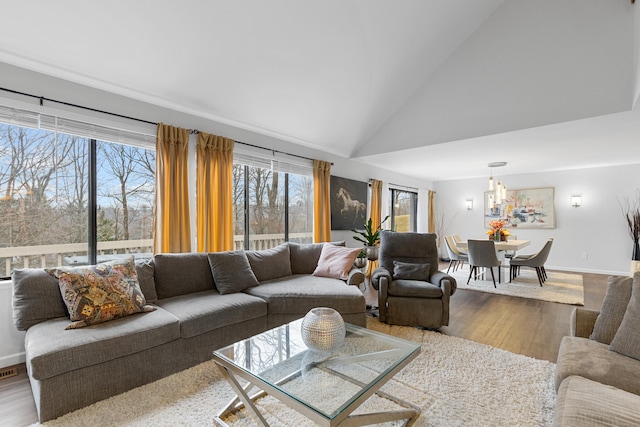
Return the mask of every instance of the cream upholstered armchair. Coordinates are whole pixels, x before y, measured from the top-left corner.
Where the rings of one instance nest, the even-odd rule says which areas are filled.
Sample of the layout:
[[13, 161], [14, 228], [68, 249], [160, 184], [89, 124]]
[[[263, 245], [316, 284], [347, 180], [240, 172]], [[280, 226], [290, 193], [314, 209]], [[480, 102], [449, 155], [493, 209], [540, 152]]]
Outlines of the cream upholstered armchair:
[[413, 326], [437, 329], [449, 323], [449, 307], [450, 297], [456, 290], [457, 284], [454, 278], [438, 270], [438, 253], [435, 234], [403, 233], [382, 230], [380, 236], [379, 266], [372, 274], [372, 285], [378, 292], [380, 320], [389, 324]]

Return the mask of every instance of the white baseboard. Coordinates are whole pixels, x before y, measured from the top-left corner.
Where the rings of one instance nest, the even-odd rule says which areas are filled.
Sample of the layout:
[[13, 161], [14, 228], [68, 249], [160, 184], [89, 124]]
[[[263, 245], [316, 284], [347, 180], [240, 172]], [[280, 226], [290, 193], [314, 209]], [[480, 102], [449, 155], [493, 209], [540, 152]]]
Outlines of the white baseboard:
[[19, 353], [10, 355], [6, 355], [2, 357], [0, 357], [0, 368], [3, 368], [12, 366], [20, 364], [25, 362], [26, 360], [24, 351], [23, 353]]

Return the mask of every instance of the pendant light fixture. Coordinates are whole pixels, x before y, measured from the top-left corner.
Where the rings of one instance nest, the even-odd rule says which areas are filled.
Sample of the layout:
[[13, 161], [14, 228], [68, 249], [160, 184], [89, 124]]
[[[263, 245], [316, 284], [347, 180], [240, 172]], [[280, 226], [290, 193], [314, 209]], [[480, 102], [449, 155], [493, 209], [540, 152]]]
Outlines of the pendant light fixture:
[[489, 195], [489, 202], [492, 203], [501, 204], [502, 200], [506, 199], [506, 193], [507, 189], [503, 182], [499, 180], [494, 184], [493, 168], [506, 166], [507, 162], [492, 162], [487, 165], [491, 168], [489, 183], [489, 191], [491, 192]]

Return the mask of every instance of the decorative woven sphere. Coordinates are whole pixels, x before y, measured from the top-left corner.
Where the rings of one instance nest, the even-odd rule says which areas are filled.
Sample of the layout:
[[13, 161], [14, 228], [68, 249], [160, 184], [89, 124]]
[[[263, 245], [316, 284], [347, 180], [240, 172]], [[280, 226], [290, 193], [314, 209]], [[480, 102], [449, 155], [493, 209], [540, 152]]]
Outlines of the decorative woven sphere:
[[305, 316], [302, 322], [301, 329], [301, 333], [303, 341], [310, 349], [322, 351], [328, 351], [339, 347], [344, 341], [346, 333], [344, 322], [340, 314], [332, 308], [318, 307], [310, 310]]

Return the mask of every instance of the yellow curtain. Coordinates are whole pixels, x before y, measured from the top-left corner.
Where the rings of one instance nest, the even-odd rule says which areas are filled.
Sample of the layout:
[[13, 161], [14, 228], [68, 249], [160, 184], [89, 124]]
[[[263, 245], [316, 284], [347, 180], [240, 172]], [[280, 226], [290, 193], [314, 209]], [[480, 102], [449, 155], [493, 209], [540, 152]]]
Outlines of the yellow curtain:
[[190, 219], [188, 190], [188, 146], [189, 134], [188, 130], [158, 123], [156, 145], [156, 203], [154, 253], [183, 252], [191, 252], [190, 231]]
[[198, 136], [197, 146], [196, 203], [197, 247], [198, 252], [206, 252], [225, 251], [233, 249], [233, 222], [232, 181], [234, 140], [201, 132]]
[[[381, 219], [382, 197], [382, 181], [373, 179], [371, 181], [371, 206], [370, 217], [371, 217], [373, 226], [376, 227], [380, 225], [382, 218]], [[378, 260], [374, 261], [370, 261], [368, 262], [366, 275], [369, 277], [372, 275], [373, 271], [378, 265]]]
[[430, 190], [428, 192], [428, 233], [436, 233], [436, 219], [434, 199], [435, 192]]
[[319, 160], [313, 160], [313, 166], [314, 188], [314, 216], [313, 237], [315, 243], [331, 241], [330, 182], [330, 175], [331, 163]]

